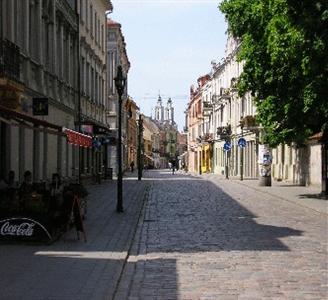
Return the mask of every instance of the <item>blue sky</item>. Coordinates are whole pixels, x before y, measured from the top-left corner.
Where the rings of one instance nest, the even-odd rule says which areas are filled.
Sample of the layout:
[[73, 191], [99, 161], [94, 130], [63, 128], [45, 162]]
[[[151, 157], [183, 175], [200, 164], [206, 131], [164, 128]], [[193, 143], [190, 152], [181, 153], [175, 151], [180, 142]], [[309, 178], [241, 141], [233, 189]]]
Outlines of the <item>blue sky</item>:
[[129, 92], [145, 114], [150, 116], [151, 108], [155, 106], [159, 90], [165, 103], [171, 96], [175, 109], [175, 119], [181, 131], [184, 124], [184, 111], [188, 102], [189, 92], [191, 84], [196, 84], [197, 78], [209, 72], [212, 60], [219, 60], [223, 57], [226, 40], [226, 32], [227, 26], [223, 16], [218, 9], [219, 0], [112, 0], [114, 9], [110, 17], [114, 20], [122, 24], [122, 29], [127, 46], [127, 51], [131, 66], [128, 76]]

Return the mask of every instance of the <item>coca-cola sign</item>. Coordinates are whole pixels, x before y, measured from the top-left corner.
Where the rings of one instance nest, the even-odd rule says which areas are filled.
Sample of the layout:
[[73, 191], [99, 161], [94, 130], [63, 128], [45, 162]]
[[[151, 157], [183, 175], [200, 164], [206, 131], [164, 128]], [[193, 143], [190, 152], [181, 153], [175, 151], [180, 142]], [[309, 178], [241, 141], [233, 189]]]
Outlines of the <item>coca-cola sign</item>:
[[8, 219], [0, 220], [0, 238], [9, 239], [34, 239], [32, 240], [41, 239], [50, 239], [51, 241], [51, 236], [46, 228], [42, 224], [35, 220], [28, 218], [12, 218]]
[[26, 236], [31, 236], [33, 235], [35, 223], [29, 223], [27, 222], [16, 225], [12, 224], [8, 221], [4, 223], [3, 224], [0, 229], [0, 234], [3, 235], [7, 235]]

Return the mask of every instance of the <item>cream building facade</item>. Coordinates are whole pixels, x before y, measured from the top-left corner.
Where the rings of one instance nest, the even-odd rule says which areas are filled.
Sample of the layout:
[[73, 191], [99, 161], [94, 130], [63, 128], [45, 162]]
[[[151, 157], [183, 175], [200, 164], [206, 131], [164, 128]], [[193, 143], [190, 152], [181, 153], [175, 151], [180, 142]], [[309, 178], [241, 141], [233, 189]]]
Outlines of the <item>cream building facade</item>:
[[[74, 176], [77, 163], [76, 147], [67, 144], [65, 135], [60, 130], [61, 126], [75, 129], [75, 125], [78, 96], [78, 79], [75, 70], [78, 63], [77, 51], [78, 43], [78, 22], [75, 11], [75, 4], [71, 1], [56, 1], [52, 0], [44, 1], [19, 1], [3, 0], [1, 4], [1, 19], [2, 25], [1, 40], [15, 45], [19, 59], [13, 62], [18, 69], [17, 83], [21, 84], [21, 91], [16, 91], [16, 95], [10, 95], [8, 85], [2, 85], [1, 104], [17, 112], [22, 113], [21, 119], [10, 117], [6, 122], [2, 122], [2, 138], [5, 142], [0, 155], [6, 157], [6, 165], [2, 165], [2, 172], [6, 173], [10, 170], [15, 171], [17, 177], [21, 179], [25, 170], [33, 171], [33, 179], [36, 181], [49, 178], [53, 172], [57, 172], [64, 176]], [[33, 98], [48, 98], [49, 110], [48, 115], [40, 117], [33, 117]], [[36, 120], [44, 121], [58, 126], [58, 130], [50, 130], [50, 124], [40, 123]], [[24, 115], [31, 116], [30, 122], [24, 121]], [[4, 64], [9, 64], [3, 52]]]
[[79, 129], [85, 133], [95, 136], [99, 139], [93, 144], [98, 145], [91, 148], [81, 149], [80, 158], [80, 164], [82, 167], [82, 173], [86, 175], [93, 175], [97, 173], [104, 173], [109, 158], [107, 153], [108, 145], [101, 145], [101, 138], [105, 138], [109, 132], [109, 124], [107, 118], [108, 107], [109, 105], [107, 95], [107, 68], [106, 53], [106, 44], [107, 34], [106, 36], [107, 19], [106, 12], [113, 10], [110, 0], [99, 0], [95, 1], [87, 0], [78, 0], [80, 46], [79, 50], [80, 76], [80, 87], [81, 93], [79, 101]]
[[[107, 23], [107, 47], [106, 51], [107, 59], [107, 80], [108, 102], [106, 108], [107, 123], [113, 136], [117, 138], [118, 120], [118, 95], [115, 86], [114, 79], [116, 76], [117, 68], [120, 64], [122, 67], [124, 76], [128, 79], [128, 74], [130, 67], [130, 63], [128, 58], [124, 36], [120, 24], [108, 18]], [[127, 110], [125, 109], [128, 96], [128, 85], [126, 84], [124, 92], [122, 96], [122, 144], [123, 170], [129, 168], [128, 159], [128, 144], [127, 121], [128, 117]], [[108, 148], [108, 167], [117, 172], [117, 154], [116, 145], [110, 145]]]
[[[256, 107], [249, 92], [240, 98], [235, 84], [243, 71], [243, 62], [237, 62], [237, 54], [240, 45], [238, 40], [228, 36], [225, 57], [218, 63], [212, 61], [212, 68], [207, 82], [196, 90], [192, 88], [191, 99], [187, 109], [188, 119], [188, 167], [191, 172], [213, 172], [229, 178], [230, 176], [242, 178], [259, 178], [260, 174], [259, 159], [259, 153], [262, 138], [265, 133], [261, 125], [256, 123]], [[323, 146], [320, 141], [321, 137], [319, 133], [310, 138], [305, 146], [297, 148], [293, 145], [282, 144], [273, 149], [269, 149], [272, 155], [271, 176], [274, 180], [291, 182], [302, 185], [321, 185], [323, 176], [321, 168]], [[238, 143], [241, 139], [245, 139], [245, 147], [241, 148]], [[231, 146], [225, 149], [225, 145]]]
[[[26, 170], [32, 171], [34, 182], [51, 178], [52, 173], [58, 173], [63, 177], [77, 178], [84, 169], [80, 169], [81, 158], [88, 152], [90, 158], [89, 165], [91, 169], [92, 151], [92, 138], [78, 132], [83, 121], [90, 120], [105, 125], [105, 75], [105, 39], [105, 11], [111, 8], [111, 1], [99, 0], [95, 1], [53, 0], [2, 0], [0, 4], [1, 40], [0, 97], [1, 107], [1, 139], [3, 143], [0, 150], [3, 160], [0, 166], [1, 173], [5, 176], [10, 169], [16, 172], [16, 179], [21, 179]], [[48, 113], [41, 116], [36, 114], [33, 105], [48, 103]], [[86, 8], [93, 6], [92, 12]], [[89, 63], [89, 72], [87, 72], [87, 63]]]

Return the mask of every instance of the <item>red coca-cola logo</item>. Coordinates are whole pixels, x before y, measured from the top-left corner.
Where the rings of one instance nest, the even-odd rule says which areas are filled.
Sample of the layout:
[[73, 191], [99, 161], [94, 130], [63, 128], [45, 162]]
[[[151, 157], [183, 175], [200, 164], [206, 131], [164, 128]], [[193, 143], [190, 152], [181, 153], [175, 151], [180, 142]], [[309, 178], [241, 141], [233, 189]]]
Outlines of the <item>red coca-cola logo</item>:
[[23, 236], [31, 236], [33, 235], [35, 223], [32, 223], [24, 222], [20, 224], [11, 224], [10, 221], [6, 221], [1, 227], [0, 230], [0, 234], [3, 235]]

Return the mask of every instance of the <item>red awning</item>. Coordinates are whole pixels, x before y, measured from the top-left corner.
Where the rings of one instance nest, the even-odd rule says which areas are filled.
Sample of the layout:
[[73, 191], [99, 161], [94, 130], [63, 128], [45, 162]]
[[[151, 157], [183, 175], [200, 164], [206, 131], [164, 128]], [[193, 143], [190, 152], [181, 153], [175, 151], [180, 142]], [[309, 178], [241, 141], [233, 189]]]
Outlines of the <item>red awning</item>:
[[68, 143], [70, 143], [74, 145], [90, 148], [92, 147], [92, 137], [85, 135], [73, 130], [63, 127], [63, 132], [66, 134]]

